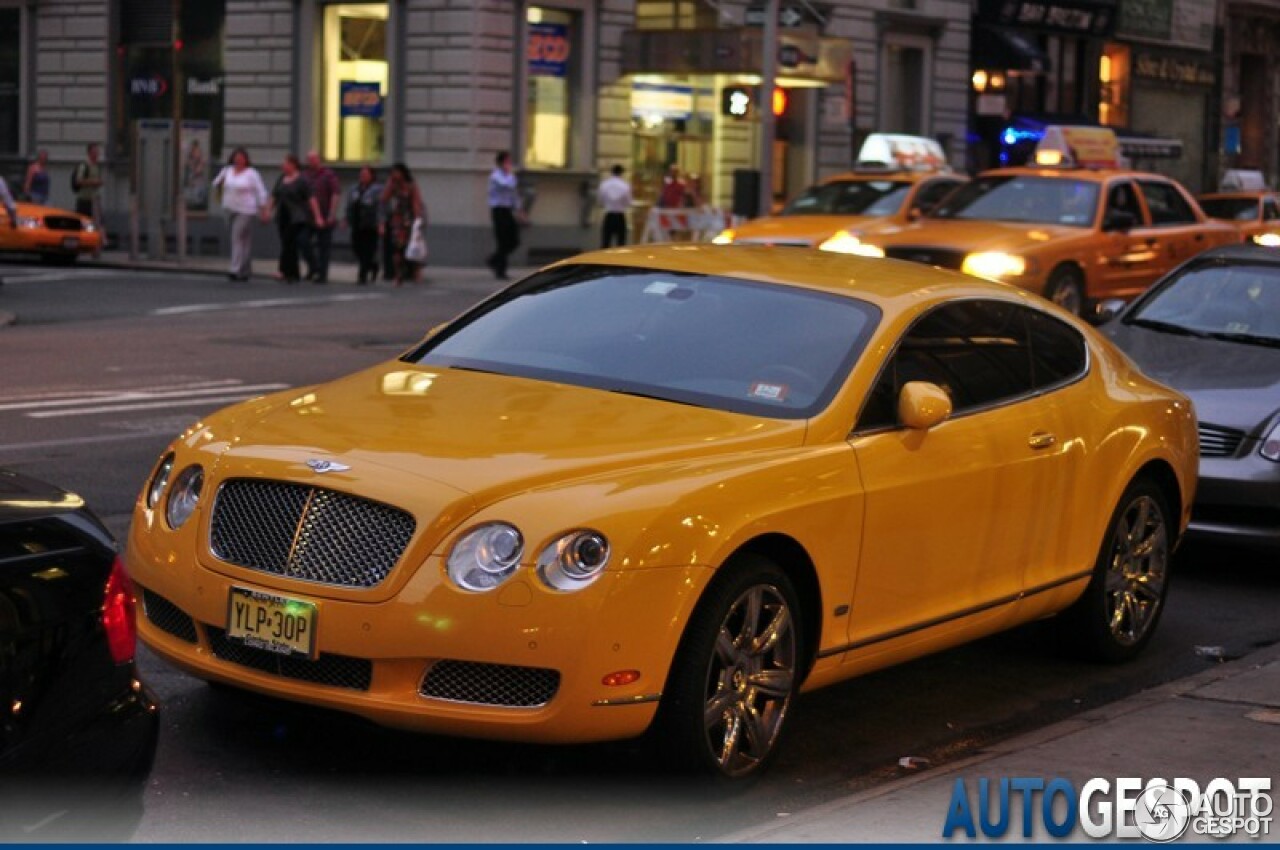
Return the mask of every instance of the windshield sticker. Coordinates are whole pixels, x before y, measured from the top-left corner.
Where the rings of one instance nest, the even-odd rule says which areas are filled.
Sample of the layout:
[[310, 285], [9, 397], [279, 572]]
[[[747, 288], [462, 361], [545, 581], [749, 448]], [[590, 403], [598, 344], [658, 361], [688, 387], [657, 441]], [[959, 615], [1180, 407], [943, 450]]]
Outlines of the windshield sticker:
[[787, 385], [759, 382], [752, 384], [749, 394], [751, 398], [767, 401], [780, 402], [785, 402], [789, 392]]
[[670, 282], [656, 281], [647, 285], [643, 290], [644, 294], [665, 296], [680, 287], [678, 284]]

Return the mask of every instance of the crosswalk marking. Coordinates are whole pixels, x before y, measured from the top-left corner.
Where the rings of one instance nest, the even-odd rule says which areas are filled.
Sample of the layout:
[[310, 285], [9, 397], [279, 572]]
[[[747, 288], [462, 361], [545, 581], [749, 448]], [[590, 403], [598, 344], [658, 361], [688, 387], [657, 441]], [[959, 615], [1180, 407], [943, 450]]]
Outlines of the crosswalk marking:
[[62, 390], [51, 390], [32, 393], [23, 393], [12, 395], [0, 395], [0, 404], [31, 401], [39, 401], [48, 399], [85, 398], [112, 396], [124, 393], [153, 392], [162, 392], [172, 390], [186, 390], [210, 387], [225, 387], [242, 385], [243, 381], [236, 379], [222, 379], [216, 380], [194, 381], [125, 388], [116, 388], [97, 390], [70, 389]]
[[323, 303], [341, 303], [386, 298], [384, 293], [350, 293], [318, 297], [273, 298], [223, 303], [212, 303], [180, 305], [155, 309], [150, 311], [151, 316], [170, 316], [227, 310], [284, 307]]
[[57, 418], [95, 414], [171, 408], [204, 405], [228, 404], [253, 398], [262, 394], [258, 391], [236, 395], [213, 397], [177, 399], [135, 404], [120, 404], [52, 411], [38, 411], [25, 414], [29, 418], [38, 419]]
[[[52, 408], [80, 407], [88, 403], [96, 405], [114, 405], [119, 403], [169, 399], [179, 399], [197, 396], [214, 396], [234, 392], [245, 398], [264, 392], [287, 388], [286, 384], [277, 383], [254, 385], [238, 385], [234, 384], [185, 390], [162, 391], [158, 392], [143, 390], [101, 394], [88, 394], [82, 397], [0, 404], [0, 411], [15, 410], [32, 410]], [[34, 414], [28, 414], [33, 418], [56, 414]], [[192, 403], [201, 403], [202, 399], [196, 398]], [[107, 406], [93, 409], [107, 410]], [[116, 409], [130, 409], [125, 406]]]
[[285, 383], [246, 384], [236, 378], [154, 386], [105, 390], [86, 390], [75, 393], [40, 393], [23, 396], [9, 396], [0, 403], [0, 413], [10, 412], [32, 419], [46, 419], [200, 406], [219, 406], [259, 396], [269, 392], [289, 388]]

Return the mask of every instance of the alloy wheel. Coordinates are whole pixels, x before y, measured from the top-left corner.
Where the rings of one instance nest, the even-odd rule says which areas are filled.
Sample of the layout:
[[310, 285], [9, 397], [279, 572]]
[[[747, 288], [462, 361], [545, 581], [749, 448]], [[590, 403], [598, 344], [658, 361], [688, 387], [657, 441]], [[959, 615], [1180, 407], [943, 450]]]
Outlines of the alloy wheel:
[[1115, 526], [1105, 581], [1103, 598], [1106, 609], [1108, 628], [1114, 640], [1123, 646], [1131, 646], [1139, 642], [1153, 625], [1163, 602], [1169, 562], [1168, 532], [1162, 509], [1157, 501], [1148, 495], [1140, 495], [1126, 507]]

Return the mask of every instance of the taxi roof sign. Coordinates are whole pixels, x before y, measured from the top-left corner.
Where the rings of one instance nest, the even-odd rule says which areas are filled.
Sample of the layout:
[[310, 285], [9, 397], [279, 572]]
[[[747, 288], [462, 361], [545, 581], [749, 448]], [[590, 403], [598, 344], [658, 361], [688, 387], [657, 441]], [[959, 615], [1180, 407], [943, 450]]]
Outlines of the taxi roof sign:
[[873, 133], [868, 136], [860, 149], [856, 165], [857, 169], [869, 169], [873, 168], [906, 171], [944, 171], [950, 169], [945, 153], [939, 142], [931, 138], [903, 134]]
[[1119, 141], [1113, 130], [1105, 127], [1088, 127], [1051, 125], [1045, 129], [1044, 135], [1036, 149], [1036, 164], [1048, 166], [1060, 165], [1068, 167], [1117, 169], [1122, 166]]

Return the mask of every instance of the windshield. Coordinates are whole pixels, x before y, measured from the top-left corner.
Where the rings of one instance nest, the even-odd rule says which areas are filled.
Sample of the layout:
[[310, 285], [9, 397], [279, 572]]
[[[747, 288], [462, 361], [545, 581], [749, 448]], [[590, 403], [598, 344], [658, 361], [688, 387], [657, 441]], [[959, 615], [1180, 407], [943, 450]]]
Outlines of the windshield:
[[807, 418], [825, 407], [843, 382], [879, 318], [878, 308], [856, 299], [784, 286], [699, 275], [588, 265], [552, 268], [512, 287], [455, 321], [404, 359], [425, 365], [470, 369], [650, 397], [680, 403], [779, 418]]
[[1124, 320], [1128, 323], [1174, 333], [1179, 332], [1263, 344], [1280, 344], [1280, 267], [1267, 265], [1213, 264], [1189, 268], [1154, 293]]
[[1206, 215], [1214, 218], [1235, 221], [1252, 221], [1259, 218], [1259, 203], [1257, 199], [1251, 198], [1211, 198], [1198, 200]]
[[885, 216], [897, 213], [903, 204], [912, 184], [905, 181], [879, 180], [847, 180], [828, 183], [810, 188], [789, 203], [782, 212], [783, 216], [798, 215], [850, 215]]
[[962, 186], [948, 196], [934, 211], [934, 217], [969, 220], [989, 220], [1086, 227], [1091, 226], [1095, 219], [1099, 187], [1095, 182], [1073, 179], [1018, 175], [980, 177]]

